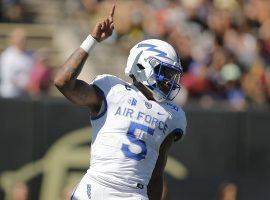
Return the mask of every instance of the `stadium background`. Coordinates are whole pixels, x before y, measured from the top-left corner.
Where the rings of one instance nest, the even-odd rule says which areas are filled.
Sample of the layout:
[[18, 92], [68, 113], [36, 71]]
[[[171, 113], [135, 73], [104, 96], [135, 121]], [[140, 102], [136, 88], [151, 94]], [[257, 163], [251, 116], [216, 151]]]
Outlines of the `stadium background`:
[[[130, 1], [117, 1], [115, 21], [116, 30], [111, 38], [96, 47], [79, 78], [90, 82], [97, 74], [108, 73], [117, 75], [125, 79], [123, 72], [129, 49], [137, 42], [145, 38], [159, 38], [170, 42], [179, 50], [185, 74], [182, 80], [182, 89], [176, 100], [186, 111], [188, 122], [187, 134], [183, 141], [173, 147], [166, 171], [166, 176], [168, 191], [168, 199], [224, 199], [223, 194], [229, 195], [231, 200], [236, 199], [251, 200], [255, 199], [266, 200], [270, 198], [270, 149], [269, 145], [270, 113], [269, 108], [270, 86], [270, 2], [266, 0], [166, 0]], [[0, 51], [2, 52], [9, 46], [7, 39], [14, 29], [20, 28], [26, 31], [27, 44], [26, 50], [35, 59], [41, 61], [42, 67], [47, 70], [46, 86], [32, 87], [44, 79], [36, 80], [34, 75], [29, 75], [29, 83], [25, 89], [25, 95], [13, 98], [0, 98], [0, 199], [20, 199], [16, 195], [30, 199], [63, 199], [87, 167], [88, 161], [90, 130], [87, 110], [75, 107], [62, 98], [50, 82], [54, 72], [74, 49], [78, 47], [94, 25], [110, 8], [113, 1], [80, 0], [48, 0], [44, 1], [26, 0], [2, 0], [0, 6]]]

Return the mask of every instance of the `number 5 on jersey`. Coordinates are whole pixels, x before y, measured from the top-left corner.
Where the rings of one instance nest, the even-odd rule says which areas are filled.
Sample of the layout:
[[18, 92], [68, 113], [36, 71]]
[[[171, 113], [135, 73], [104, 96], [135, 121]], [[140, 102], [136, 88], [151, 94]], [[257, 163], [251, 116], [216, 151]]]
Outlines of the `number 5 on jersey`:
[[153, 135], [155, 130], [144, 125], [136, 123], [137, 122], [131, 122], [131, 123], [128, 130], [127, 135], [128, 138], [131, 143], [137, 145], [141, 147], [141, 152], [139, 153], [134, 153], [130, 151], [129, 146], [131, 145], [123, 144], [121, 149], [126, 157], [139, 161], [143, 159], [145, 159], [145, 157], [147, 153], [147, 148], [145, 142], [143, 140], [136, 138], [135, 131], [137, 130], [141, 130], [147, 133], [148, 134]]

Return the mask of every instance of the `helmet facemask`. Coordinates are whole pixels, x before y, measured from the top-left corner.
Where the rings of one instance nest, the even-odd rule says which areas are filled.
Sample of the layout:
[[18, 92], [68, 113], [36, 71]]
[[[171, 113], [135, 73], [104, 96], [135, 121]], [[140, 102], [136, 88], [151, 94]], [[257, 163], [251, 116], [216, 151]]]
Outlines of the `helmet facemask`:
[[174, 65], [163, 62], [154, 57], [149, 57], [147, 60], [152, 68], [151, 77], [150, 75], [147, 81], [147, 87], [152, 91], [154, 99], [160, 102], [166, 100], [170, 100], [170, 101], [174, 99], [180, 90], [180, 85], [178, 84], [181, 76], [183, 72], [182, 71], [181, 67], [177, 63]]

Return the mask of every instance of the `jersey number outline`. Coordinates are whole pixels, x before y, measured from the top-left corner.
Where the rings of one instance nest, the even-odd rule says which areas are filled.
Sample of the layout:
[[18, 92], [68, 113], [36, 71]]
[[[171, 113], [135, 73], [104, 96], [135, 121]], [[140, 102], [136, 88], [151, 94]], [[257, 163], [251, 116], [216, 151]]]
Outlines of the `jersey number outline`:
[[148, 127], [142, 124], [137, 123], [132, 121], [127, 132], [127, 136], [130, 142], [141, 147], [141, 152], [139, 153], [134, 153], [130, 151], [129, 146], [131, 145], [123, 144], [121, 148], [121, 149], [125, 156], [131, 159], [133, 159], [139, 161], [145, 158], [147, 154], [147, 149], [145, 141], [144, 141], [140, 139], [136, 138], [135, 133], [136, 130], [140, 130], [145, 132], [148, 134], [153, 135], [154, 133], [154, 129]]

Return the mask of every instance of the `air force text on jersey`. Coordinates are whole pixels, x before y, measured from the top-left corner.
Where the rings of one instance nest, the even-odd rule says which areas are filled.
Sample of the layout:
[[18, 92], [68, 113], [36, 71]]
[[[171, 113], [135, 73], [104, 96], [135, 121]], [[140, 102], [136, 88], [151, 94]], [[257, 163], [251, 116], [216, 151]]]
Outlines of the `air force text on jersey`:
[[154, 117], [149, 114], [144, 113], [140, 111], [135, 110], [131, 108], [123, 107], [119, 106], [116, 111], [115, 114], [116, 117], [118, 115], [123, 116], [129, 118], [133, 120], [135, 119], [139, 121], [142, 121], [146, 123], [152, 127], [156, 127], [160, 130], [165, 134], [168, 127], [168, 126], [165, 122], [161, 121], [158, 119]]

